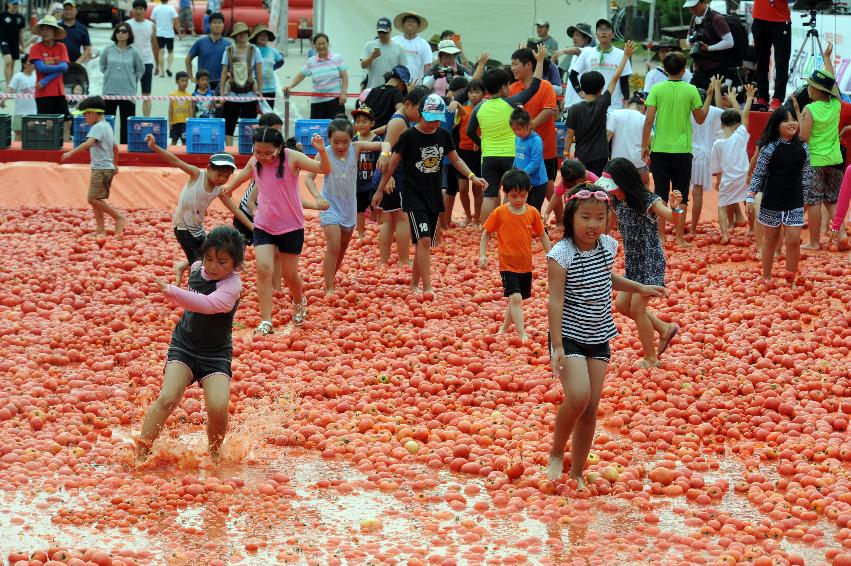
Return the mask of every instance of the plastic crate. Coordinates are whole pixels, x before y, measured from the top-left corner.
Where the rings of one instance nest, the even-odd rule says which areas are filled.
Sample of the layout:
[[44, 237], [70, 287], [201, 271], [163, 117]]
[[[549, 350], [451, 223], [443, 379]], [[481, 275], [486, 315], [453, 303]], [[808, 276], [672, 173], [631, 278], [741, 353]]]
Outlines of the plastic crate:
[[188, 118], [186, 124], [186, 152], [189, 154], [210, 154], [223, 152], [225, 147], [225, 118]]
[[313, 156], [317, 153], [316, 149], [312, 147], [311, 142], [312, 136], [317, 133], [321, 135], [326, 145], [329, 143], [327, 134], [328, 126], [332, 121], [328, 119], [301, 119], [295, 121], [295, 136], [297, 140], [303, 147], [303, 152], [307, 155]]
[[152, 153], [145, 140], [148, 133], [153, 134], [156, 144], [165, 149], [168, 145], [168, 122], [166, 118], [144, 117], [130, 117], [127, 124], [128, 130], [128, 152]]
[[259, 119], [251, 119], [243, 118], [238, 120], [237, 126], [238, 138], [238, 153], [245, 155], [253, 153], [253, 134], [259, 123]]
[[22, 116], [22, 148], [32, 150], [55, 150], [63, 148], [64, 116], [60, 114], [43, 114], [41, 115], [28, 115]]
[[[85, 122], [85, 116], [74, 116], [73, 121], [73, 147], [77, 147], [84, 142], [91, 127], [90, 125]], [[104, 117], [114, 131], [115, 129], [115, 115], [104, 115]]]
[[12, 116], [8, 114], [0, 115], [0, 149], [5, 149], [11, 147], [12, 133]]
[[556, 131], [557, 151], [557, 155], [560, 159], [564, 155], [567, 127], [566, 122], [556, 122], [555, 125]]

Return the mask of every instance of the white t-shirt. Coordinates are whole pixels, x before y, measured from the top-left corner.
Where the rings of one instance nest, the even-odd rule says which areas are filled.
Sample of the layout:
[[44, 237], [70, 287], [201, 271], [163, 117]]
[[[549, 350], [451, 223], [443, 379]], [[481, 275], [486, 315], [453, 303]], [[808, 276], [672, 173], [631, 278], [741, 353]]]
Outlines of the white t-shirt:
[[711, 149], [710, 169], [713, 174], [721, 172], [721, 179], [719, 187], [719, 207], [739, 202], [744, 202], [747, 194], [747, 185], [746, 181], [749, 164], [747, 152], [747, 146], [749, 139], [749, 134], [745, 125], [740, 125], [729, 138], [720, 138], [715, 141]]
[[125, 22], [132, 30], [134, 38], [133, 46], [139, 50], [144, 64], [155, 64], [151, 40], [151, 37], [153, 33], [154, 23], [147, 19], [141, 22], [131, 18]]
[[[644, 85], [643, 92], [648, 93], [654, 84], [667, 80], [667, 75], [661, 67], [655, 67], [647, 72]], [[687, 69], [686, 69], [681, 80], [686, 83], [690, 83], [692, 79], [692, 73]]]
[[[564, 92], [565, 98], [563, 107], [566, 109], [582, 100], [574, 89], [569, 79], [570, 74], [573, 70], [579, 72], [576, 67], [577, 62], [579, 61], [579, 55], [577, 55], [572, 57], [571, 63], [568, 69], [567, 75], [568, 79], [564, 86]], [[584, 47], [581, 51], [595, 49], [592, 47]]]
[[403, 48], [407, 57], [407, 67], [410, 73], [412, 83], [421, 81], [423, 74], [424, 65], [432, 64], [432, 52], [431, 48], [426, 40], [418, 36], [413, 39], [407, 39], [402, 35], [397, 35], [391, 39]]
[[712, 151], [713, 145], [718, 136], [721, 126], [721, 116], [724, 110], [715, 106], [710, 106], [707, 116], [703, 124], [698, 124], [690, 114], [692, 133], [692, 143], [693, 149], [692, 153], [694, 157], [708, 157]]
[[[22, 72], [18, 72], [13, 75], [8, 86], [17, 93], [35, 94], [36, 73], [34, 72], [28, 75]], [[17, 98], [15, 106], [15, 115], [33, 115], [38, 113], [35, 100], [34, 98]]]
[[167, 4], [156, 5], [151, 14], [151, 18], [156, 25], [158, 37], [167, 38], [175, 38], [174, 23], [174, 19], [178, 17], [176, 10], [171, 6]]
[[[601, 53], [596, 46], [583, 49], [579, 56], [576, 58], [575, 69], [580, 78], [585, 73], [591, 71], [596, 71], [601, 73], [604, 78], [604, 89], [607, 87], [612, 78], [624, 55], [623, 50], [613, 46], [607, 53]], [[618, 85], [613, 92], [612, 99], [611, 108], [616, 109], [623, 107], [623, 93]], [[627, 62], [621, 77], [630, 76], [632, 72], [631, 63]]]
[[622, 157], [628, 159], [638, 168], [645, 167], [646, 163], [642, 159], [642, 138], [645, 116], [637, 110], [631, 109], [617, 109], [608, 114], [606, 130], [613, 133], [611, 151], [612, 159]]

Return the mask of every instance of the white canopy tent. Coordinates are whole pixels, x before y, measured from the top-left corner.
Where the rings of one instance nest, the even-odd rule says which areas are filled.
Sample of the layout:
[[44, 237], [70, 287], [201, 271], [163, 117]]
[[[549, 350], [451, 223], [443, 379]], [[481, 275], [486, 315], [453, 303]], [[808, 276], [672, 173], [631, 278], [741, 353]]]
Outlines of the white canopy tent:
[[377, 18], [384, 16], [391, 18], [404, 11], [413, 11], [428, 19], [428, 28], [419, 35], [426, 40], [448, 28], [460, 35], [466, 55], [473, 60], [483, 51], [488, 51], [493, 59], [509, 63], [510, 54], [517, 48], [518, 43], [536, 35], [535, 20], [544, 19], [550, 21], [550, 35], [557, 40], [560, 48], [573, 45], [566, 33], [567, 27], [579, 22], [588, 23], [593, 28], [596, 21], [607, 16], [607, 0], [454, 0], [431, 0], [427, 2], [412, 0], [314, 0], [314, 30], [326, 33], [330, 38], [332, 51], [340, 54], [348, 65], [350, 78], [350, 90], [355, 90], [363, 76], [359, 63], [365, 43], [374, 37]]

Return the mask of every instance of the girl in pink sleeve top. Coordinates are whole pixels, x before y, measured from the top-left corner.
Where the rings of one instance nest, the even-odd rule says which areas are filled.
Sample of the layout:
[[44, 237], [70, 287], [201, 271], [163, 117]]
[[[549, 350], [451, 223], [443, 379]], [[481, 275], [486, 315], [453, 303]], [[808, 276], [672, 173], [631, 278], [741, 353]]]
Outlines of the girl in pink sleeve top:
[[173, 304], [184, 309], [184, 313], [173, 331], [168, 351], [162, 387], [159, 396], [146, 415], [137, 447], [137, 458], [142, 461], [149, 455], [152, 445], [170, 415], [179, 403], [187, 386], [197, 381], [204, 390], [208, 419], [207, 431], [211, 457], [216, 461], [227, 428], [232, 356], [232, 325], [242, 289], [240, 277], [236, 269], [242, 264], [245, 244], [242, 235], [234, 228], [227, 226], [217, 226], [206, 236], [201, 251], [202, 261], [196, 261], [190, 268], [189, 289], [185, 290], [157, 279], [157, 284]]
[[848, 217], [849, 205], [851, 201], [851, 166], [845, 171], [836, 207], [836, 211], [830, 227], [831, 231], [829, 244], [829, 248], [835, 241], [840, 247], [840, 249], [847, 249], [848, 245], [847, 237], [844, 225]]
[[[548, 200], [543, 212], [542, 217], [546, 226], [551, 211], [564, 209], [557, 205], [562, 201], [554, 197], [563, 197], [568, 191], [581, 182], [595, 183], [599, 180], [598, 176], [592, 172], [586, 170], [584, 166], [580, 161], [572, 159], [564, 159], [560, 169], [561, 181], [554, 189], [554, 196]], [[557, 216], [557, 223], [560, 224], [562, 219]]]

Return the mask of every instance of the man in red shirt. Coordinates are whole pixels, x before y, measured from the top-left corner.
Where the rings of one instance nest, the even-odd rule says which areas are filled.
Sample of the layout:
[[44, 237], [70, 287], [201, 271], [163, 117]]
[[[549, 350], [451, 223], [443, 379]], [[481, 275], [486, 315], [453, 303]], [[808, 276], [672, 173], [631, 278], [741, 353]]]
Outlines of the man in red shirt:
[[[558, 166], [557, 146], [555, 124], [555, 115], [558, 104], [554, 88], [549, 81], [542, 80], [538, 92], [523, 106], [532, 118], [531, 126], [541, 138], [543, 143], [543, 156], [548, 178], [546, 196], [551, 199]], [[511, 69], [516, 81], [509, 86], [509, 95], [512, 96], [522, 91], [531, 85], [535, 67], [535, 60], [533, 51], [527, 47], [516, 51], [512, 54]]]
[[755, 104], [768, 105], [769, 91], [769, 78], [768, 73], [772, 48], [774, 52], [774, 67], [775, 71], [774, 94], [770, 104], [770, 109], [777, 109], [785, 98], [789, 69], [789, 63], [791, 52], [791, 24], [788, 0], [755, 0], [753, 7], [753, 22], [751, 27], [757, 54], [757, 77], [758, 97]]
[[67, 34], [52, 15], [47, 15], [34, 26], [33, 32], [41, 35], [42, 41], [32, 46], [29, 55], [29, 59], [34, 65], [36, 69], [36, 91], [35, 98], [38, 114], [64, 114], [66, 122], [71, 119], [65, 95], [63, 75], [68, 68], [69, 58], [66, 46], [59, 41]]

